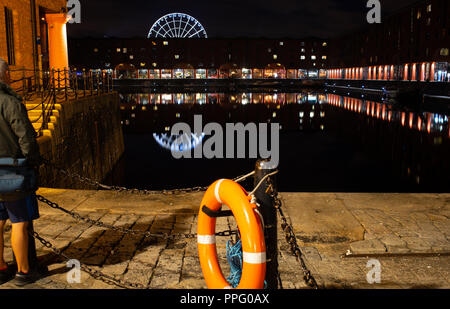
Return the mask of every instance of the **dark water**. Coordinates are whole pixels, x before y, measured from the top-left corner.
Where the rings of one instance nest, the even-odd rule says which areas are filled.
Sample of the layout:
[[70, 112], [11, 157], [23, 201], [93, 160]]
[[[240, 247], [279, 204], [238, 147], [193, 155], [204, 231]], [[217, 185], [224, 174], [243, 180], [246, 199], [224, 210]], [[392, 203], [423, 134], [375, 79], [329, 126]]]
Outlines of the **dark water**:
[[220, 178], [232, 178], [246, 173], [254, 169], [255, 159], [174, 159], [170, 151], [162, 146], [177, 141], [168, 134], [173, 124], [180, 122], [192, 123], [195, 115], [203, 115], [203, 125], [210, 122], [224, 123], [279, 123], [281, 127], [280, 134], [280, 159], [278, 184], [281, 191], [322, 192], [450, 192], [450, 136], [448, 115], [393, 109], [389, 104], [319, 93], [277, 94], [247, 94], [122, 94], [121, 111], [126, 149], [124, 157], [114, 172], [112, 183], [126, 186], [156, 190], [207, 185]]

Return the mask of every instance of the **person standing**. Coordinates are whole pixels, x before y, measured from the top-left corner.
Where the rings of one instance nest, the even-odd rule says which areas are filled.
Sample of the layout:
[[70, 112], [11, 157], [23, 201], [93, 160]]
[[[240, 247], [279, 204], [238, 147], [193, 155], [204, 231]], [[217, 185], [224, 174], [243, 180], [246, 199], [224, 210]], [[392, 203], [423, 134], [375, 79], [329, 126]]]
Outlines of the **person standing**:
[[[30, 267], [28, 247], [30, 241], [28, 233], [31, 222], [39, 218], [38, 204], [35, 193], [37, 187], [36, 174], [30, 173], [39, 166], [40, 158], [39, 147], [36, 140], [36, 133], [28, 117], [26, 109], [20, 96], [14, 92], [10, 86], [9, 68], [6, 62], [0, 58], [0, 183], [3, 187], [0, 191], [0, 284], [12, 279], [13, 272], [4, 259], [4, 229], [6, 220], [10, 220], [12, 225], [11, 238], [11, 244], [17, 263], [17, 271], [12, 282], [18, 286], [23, 286], [36, 280], [38, 271]], [[11, 181], [18, 180], [28, 184], [34, 183], [23, 191], [6, 192]]]

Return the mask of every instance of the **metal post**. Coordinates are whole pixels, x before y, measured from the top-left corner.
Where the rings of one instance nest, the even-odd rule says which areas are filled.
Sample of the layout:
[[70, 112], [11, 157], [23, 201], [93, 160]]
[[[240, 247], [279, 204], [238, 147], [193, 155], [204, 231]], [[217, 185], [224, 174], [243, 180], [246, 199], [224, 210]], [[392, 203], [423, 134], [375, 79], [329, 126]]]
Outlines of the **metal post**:
[[84, 83], [83, 91], [83, 95], [85, 98], [86, 94], [86, 86], [87, 88], [86, 81], [86, 73], [84, 67], [83, 69], [83, 85]]
[[68, 87], [69, 79], [67, 73], [68, 75], [68, 71], [67, 68], [64, 68], [64, 85], [65, 97], [65, 101], [68, 101]]
[[[274, 190], [273, 192], [277, 192], [276, 181], [276, 176], [271, 176], [270, 186], [268, 181], [266, 181], [255, 191], [255, 196], [260, 206], [260, 210], [264, 220], [267, 264], [266, 275], [267, 289], [278, 289], [278, 251], [277, 242], [278, 238], [277, 233], [277, 211], [274, 205], [273, 198], [268, 193], [269, 191]], [[259, 160], [256, 165], [254, 181], [256, 186], [267, 175], [275, 171], [276, 167], [271, 165], [271, 163], [267, 160]]]

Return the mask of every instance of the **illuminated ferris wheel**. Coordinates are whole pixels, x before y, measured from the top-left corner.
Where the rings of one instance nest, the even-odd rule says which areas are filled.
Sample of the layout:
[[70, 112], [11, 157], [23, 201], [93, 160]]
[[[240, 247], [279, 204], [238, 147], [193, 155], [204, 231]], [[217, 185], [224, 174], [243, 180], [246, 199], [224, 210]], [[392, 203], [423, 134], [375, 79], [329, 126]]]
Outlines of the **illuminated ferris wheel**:
[[152, 26], [148, 35], [148, 38], [207, 38], [207, 34], [204, 28], [197, 19], [191, 16], [183, 13], [172, 13], [164, 16], [157, 20]]

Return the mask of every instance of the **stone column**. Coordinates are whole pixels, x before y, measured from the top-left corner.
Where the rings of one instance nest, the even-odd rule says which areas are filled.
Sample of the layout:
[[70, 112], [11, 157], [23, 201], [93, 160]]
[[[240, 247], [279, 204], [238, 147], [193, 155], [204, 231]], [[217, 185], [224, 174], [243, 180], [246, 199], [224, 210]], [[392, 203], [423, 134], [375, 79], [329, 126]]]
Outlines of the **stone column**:
[[48, 36], [49, 54], [50, 70], [60, 70], [59, 78], [63, 80], [58, 83], [61, 88], [65, 86], [64, 78], [65, 80], [64, 70], [69, 68], [68, 55], [67, 38], [66, 25], [68, 18], [65, 13], [50, 13], [46, 15], [46, 20], [48, 24]]

